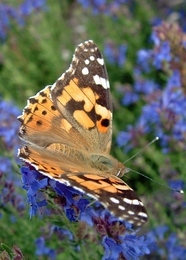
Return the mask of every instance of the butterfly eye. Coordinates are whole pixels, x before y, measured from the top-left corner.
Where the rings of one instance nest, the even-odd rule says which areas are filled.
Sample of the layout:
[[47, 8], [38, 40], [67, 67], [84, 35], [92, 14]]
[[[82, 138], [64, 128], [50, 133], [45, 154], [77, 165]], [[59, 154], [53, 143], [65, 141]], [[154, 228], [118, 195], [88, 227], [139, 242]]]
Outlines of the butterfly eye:
[[94, 166], [93, 167], [102, 171], [113, 171], [113, 168], [117, 167], [116, 166], [115, 159], [112, 159], [112, 157], [105, 156], [98, 154], [94, 154], [92, 155], [91, 156], [91, 160]]

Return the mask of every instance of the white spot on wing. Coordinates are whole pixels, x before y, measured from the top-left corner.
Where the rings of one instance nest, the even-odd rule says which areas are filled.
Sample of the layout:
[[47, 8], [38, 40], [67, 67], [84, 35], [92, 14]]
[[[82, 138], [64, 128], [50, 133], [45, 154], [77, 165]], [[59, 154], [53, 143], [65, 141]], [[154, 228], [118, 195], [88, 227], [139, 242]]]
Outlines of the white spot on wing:
[[110, 200], [114, 203], [119, 204], [119, 200], [115, 198], [111, 197], [110, 196]]
[[104, 65], [104, 60], [101, 58], [97, 58], [97, 60], [100, 65]]
[[129, 209], [128, 214], [133, 215], [135, 214], [135, 212], [130, 210]]
[[138, 216], [142, 216], [143, 217], [148, 218], [148, 215], [144, 212], [140, 212], [139, 211]]
[[128, 204], [132, 204], [132, 200], [127, 198], [124, 198], [123, 201]]
[[111, 88], [110, 87], [108, 80], [98, 76], [99, 75], [95, 75], [94, 77], [93, 75], [94, 80], [97, 85], [100, 85], [105, 89]]
[[124, 207], [120, 205], [117, 207], [121, 210], [125, 210], [125, 207]]
[[87, 65], [91, 62], [87, 59], [85, 61], [86, 66]]
[[91, 61], [94, 61], [95, 59], [95, 57], [91, 55], [90, 58]]
[[82, 74], [84, 75], [88, 75], [89, 73], [89, 71], [86, 67], [82, 69]]
[[140, 205], [140, 201], [136, 199], [135, 198], [132, 202], [133, 205]]

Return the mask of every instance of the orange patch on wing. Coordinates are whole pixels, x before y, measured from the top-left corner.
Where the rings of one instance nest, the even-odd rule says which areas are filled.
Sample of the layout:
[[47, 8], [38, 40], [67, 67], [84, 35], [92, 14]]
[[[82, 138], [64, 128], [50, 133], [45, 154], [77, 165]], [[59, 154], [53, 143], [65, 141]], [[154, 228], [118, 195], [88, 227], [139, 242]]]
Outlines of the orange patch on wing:
[[86, 99], [84, 99], [85, 103], [84, 106], [84, 110], [88, 112], [92, 110], [93, 106], [94, 106], [96, 101], [95, 96], [95, 95], [90, 87], [86, 87], [88, 88], [83, 88], [82, 91], [84, 92], [86, 97], [88, 97], [89, 102], [86, 102]]
[[88, 180], [85, 181], [83, 178], [76, 176], [70, 176], [69, 174], [68, 178], [73, 180], [78, 183], [87, 188], [90, 190], [99, 190], [102, 186], [101, 184], [94, 181]]
[[95, 126], [94, 122], [92, 121], [86, 113], [85, 111], [81, 110], [75, 110], [73, 114], [73, 116], [77, 122], [83, 126], [83, 127], [87, 129], [91, 128]]
[[[125, 182], [121, 180], [121, 182], [118, 180], [114, 179], [116, 178], [111, 178], [110, 176], [109, 180], [113, 183], [112, 184], [116, 189], [123, 190], [130, 190], [128, 189], [132, 190]], [[120, 182], [121, 184], [118, 183]]]
[[102, 106], [98, 104], [95, 105], [95, 110], [96, 114], [100, 115], [102, 118], [105, 118], [110, 120], [111, 118], [111, 114], [110, 110], [109, 110], [105, 107]]
[[[27, 116], [24, 120], [24, 125], [26, 125], [27, 129], [26, 131], [27, 135], [34, 134], [31, 132], [35, 131], [38, 131], [43, 132], [48, 131], [51, 127], [51, 123], [48, 121], [44, 120], [40, 117], [39, 116], [30, 114], [30, 115]], [[20, 128], [21, 130], [21, 127]]]
[[93, 92], [90, 87], [84, 88], [80, 88], [78, 85], [78, 79], [75, 78], [69, 82], [69, 85], [65, 86], [61, 96], [58, 96], [58, 99], [60, 103], [64, 106], [66, 106], [68, 102], [72, 99], [78, 102], [84, 101], [84, 110], [88, 112], [92, 110], [92, 109], [95, 104], [95, 96]]
[[[112, 115], [111, 111], [107, 109], [108, 108], [102, 106], [98, 104], [96, 104], [95, 108], [96, 114], [100, 115], [101, 117], [101, 118], [96, 124], [99, 131], [103, 133], [107, 132], [107, 131], [109, 128], [110, 123], [112, 116]], [[104, 125], [103, 121], [105, 120], [108, 120], [108, 125]]]
[[[106, 190], [107, 192], [116, 193], [117, 191], [117, 189], [111, 185], [110, 185], [107, 183], [105, 183], [106, 185], [102, 187], [102, 190]], [[109, 186], [108, 187], [108, 185], [109, 185]]]
[[93, 180], [102, 180], [106, 178], [99, 175], [95, 174], [90, 174], [86, 175], [85, 173], [85, 177], [89, 178]]
[[64, 89], [62, 92], [62, 95], [58, 96], [58, 98], [57, 98], [60, 103], [64, 106], [66, 106], [68, 102], [72, 99], [70, 95], [69, 96], [69, 92], [68, 94]]

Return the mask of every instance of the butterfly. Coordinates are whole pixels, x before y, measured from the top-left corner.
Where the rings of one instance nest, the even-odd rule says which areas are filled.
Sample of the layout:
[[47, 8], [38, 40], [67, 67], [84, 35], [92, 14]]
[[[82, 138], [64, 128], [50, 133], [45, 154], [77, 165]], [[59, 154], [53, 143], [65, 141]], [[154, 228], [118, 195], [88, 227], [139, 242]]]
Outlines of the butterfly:
[[139, 227], [147, 221], [148, 217], [145, 207], [133, 190], [121, 178], [128, 170], [124, 165], [110, 155], [112, 135], [112, 106], [110, 96], [110, 87], [104, 60], [98, 48], [94, 42], [90, 40], [82, 43], [76, 48], [71, 64], [68, 70], [60, 76], [54, 84], [46, 87], [28, 100], [22, 115], [17, 118], [21, 123], [19, 136], [26, 143], [18, 152], [18, 156], [24, 161], [31, 165], [42, 174], [74, 188], [97, 200], [114, 215], [120, 219], [132, 223], [134, 227]]

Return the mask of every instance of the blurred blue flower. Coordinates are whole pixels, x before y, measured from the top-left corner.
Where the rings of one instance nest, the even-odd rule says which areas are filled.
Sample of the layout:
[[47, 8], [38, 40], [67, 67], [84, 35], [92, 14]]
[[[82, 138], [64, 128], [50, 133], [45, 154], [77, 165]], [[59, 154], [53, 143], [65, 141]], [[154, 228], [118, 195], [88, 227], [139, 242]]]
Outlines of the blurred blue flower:
[[131, 139], [132, 137], [132, 133], [130, 131], [132, 127], [133, 126], [128, 125], [127, 128], [127, 130], [126, 131], [122, 131], [118, 134], [117, 139], [118, 140], [116, 140], [119, 147], [126, 146]]
[[17, 119], [17, 116], [20, 115], [20, 111], [16, 106], [9, 102], [7, 102], [3, 100], [0, 98], [0, 115], [1, 113], [0, 120], [0, 136], [3, 140], [7, 149], [11, 149], [14, 148], [14, 150], [17, 154], [17, 148], [20, 143], [20, 141], [17, 134], [18, 133], [19, 125], [20, 125]]
[[[17, 193], [16, 187], [17, 186], [13, 178], [10, 179], [9, 177], [13, 176], [12, 175], [10, 176], [7, 175], [6, 170], [9, 168], [4, 168], [3, 163], [2, 165], [0, 161], [0, 188], [1, 192], [0, 197], [0, 205], [4, 207], [8, 204], [10, 203], [16, 210], [19, 214], [22, 214], [25, 208], [25, 205], [23, 196]], [[11, 164], [10, 167], [11, 171], [12, 170], [11, 168]]]
[[5, 174], [3, 173], [8, 173], [12, 171], [12, 163], [10, 159], [6, 157], [0, 157], [0, 173]]
[[121, 101], [122, 105], [127, 106], [132, 105], [130, 104], [136, 103], [139, 99], [139, 95], [131, 90], [126, 90], [124, 95]]
[[137, 93], [141, 93], [147, 95], [151, 94], [152, 93], [160, 88], [158, 84], [157, 85], [154, 81], [150, 80], [147, 80], [137, 79], [134, 84], [134, 89]]
[[123, 44], [122, 44], [118, 46], [118, 55], [117, 60], [118, 66], [122, 68], [124, 65], [126, 60], [126, 56], [127, 46]]
[[30, 15], [36, 8], [36, 10], [43, 9], [41, 10], [46, 10], [46, 0], [25, 0], [19, 7], [20, 13], [23, 15]]
[[46, 0], [25, 0], [21, 5], [16, 8], [8, 4], [1, 3], [0, 6], [0, 18], [1, 16], [0, 23], [0, 38], [3, 42], [5, 40], [9, 29], [11, 28], [11, 19], [13, 19], [18, 25], [18, 26], [22, 27], [24, 26], [24, 22], [25, 16], [29, 15], [35, 10], [46, 10]]
[[176, 190], [184, 190], [184, 185], [185, 187], [184, 182], [183, 180], [169, 180], [168, 182], [170, 187]]
[[147, 237], [147, 239], [156, 241], [156, 244], [154, 244], [154, 250], [153, 249], [152, 252], [153, 255], [153, 250], [155, 253], [156, 258], [158, 256], [162, 258], [160, 259], [164, 259], [165, 258], [169, 260], [181, 260], [186, 259], [186, 250], [185, 246], [180, 245], [179, 239], [175, 233], [168, 234], [169, 230], [170, 229], [166, 226], [158, 226], [157, 228], [149, 232], [146, 237]]
[[113, 1], [103, 0], [84, 0], [78, 0], [78, 1], [83, 7], [83, 8], [87, 9], [87, 8], [91, 7], [92, 12], [95, 16], [96, 15], [102, 12], [107, 15], [111, 15], [115, 16], [116, 12], [116, 10], [120, 8], [121, 5], [127, 2], [127, 0], [117, 0]]
[[154, 31], [153, 31], [150, 38], [152, 42], [153, 42], [155, 46], [160, 46], [160, 41], [159, 37], [158, 37], [156, 32]]
[[148, 50], [142, 49], [138, 51], [137, 54], [137, 63], [143, 71], [148, 73], [150, 70], [150, 60], [152, 57], [152, 50]]
[[168, 259], [171, 260], [176, 260], [174, 259], [181, 260], [186, 259], [186, 246], [185, 248], [179, 245], [178, 246], [179, 242], [179, 241], [176, 235], [177, 234], [172, 233], [168, 238], [165, 244], [165, 246], [168, 252]]
[[36, 249], [35, 254], [38, 256], [47, 256], [47, 259], [54, 260], [56, 259], [56, 254], [55, 250], [50, 248], [45, 245], [45, 241], [44, 237], [42, 237], [38, 238], [35, 242], [36, 246]]
[[162, 62], [165, 61], [170, 62], [172, 59], [170, 51], [170, 43], [168, 42], [163, 42], [159, 49], [158, 50], [154, 55], [153, 61], [153, 65], [158, 69], [161, 69], [162, 67]]
[[104, 50], [104, 54], [106, 58], [110, 64], [116, 64], [120, 67], [122, 68], [124, 65], [126, 59], [126, 55], [127, 47], [126, 45], [122, 44], [117, 47], [112, 44], [105, 44]]

